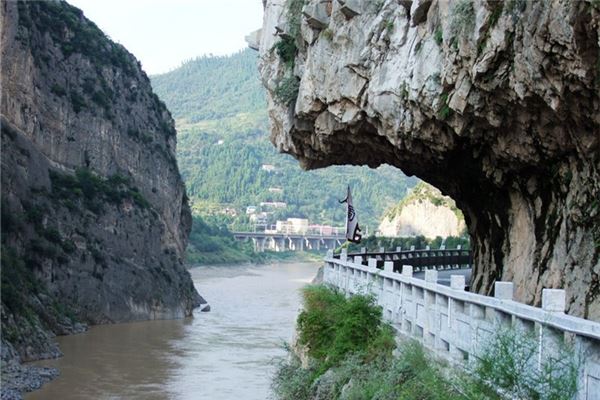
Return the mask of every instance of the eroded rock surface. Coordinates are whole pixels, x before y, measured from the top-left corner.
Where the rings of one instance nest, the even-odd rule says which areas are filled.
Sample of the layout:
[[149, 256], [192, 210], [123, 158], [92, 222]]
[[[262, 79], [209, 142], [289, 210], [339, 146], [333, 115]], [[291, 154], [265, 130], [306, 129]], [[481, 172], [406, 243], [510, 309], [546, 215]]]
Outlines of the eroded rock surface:
[[600, 73], [599, 48], [600, 10], [594, 1], [429, 1], [328, 1], [328, 23], [323, 26], [308, 21], [318, 17], [323, 23], [322, 11], [311, 17], [310, 13], [323, 9], [321, 0], [307, 1], [299, 18], [284, 0], [267, 0], [260, 42], [260, 73], [269, 94], [269, 112], [272, 125], [271, 141], [280, 150], [294, 155], [306, 169], [338, 164], [394, 165], [410, 175], [417, 175], [453, 198], [465, 217], [474, 246], [476, 262], [471, 288], [481, 293], [490, 293], [496, 280], [514, 280], [517, 299], [539, 306], [542, 287], [566, 288], [568, 313], [600, 321], [600, 205]]

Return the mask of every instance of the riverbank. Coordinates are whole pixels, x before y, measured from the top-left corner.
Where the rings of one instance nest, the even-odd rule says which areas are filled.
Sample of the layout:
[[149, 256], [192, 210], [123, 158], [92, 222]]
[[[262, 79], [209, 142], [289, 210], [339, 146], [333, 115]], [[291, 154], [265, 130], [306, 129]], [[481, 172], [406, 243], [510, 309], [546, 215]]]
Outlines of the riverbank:
[[217, 253], [204, 253], [198, 252], [192, 253], [188, 253], [187, 262], [190, 267], [203, 266], [243, 265], [245, 264], [254, 265], [266, 265], [279, 262], [320, 262], [326, 254], [322, 252], [302, 251], [294, 251], [276, 252], [272, 251], [256, 252], [246, 252], [233, 248], [228, 251], [224, 251]]

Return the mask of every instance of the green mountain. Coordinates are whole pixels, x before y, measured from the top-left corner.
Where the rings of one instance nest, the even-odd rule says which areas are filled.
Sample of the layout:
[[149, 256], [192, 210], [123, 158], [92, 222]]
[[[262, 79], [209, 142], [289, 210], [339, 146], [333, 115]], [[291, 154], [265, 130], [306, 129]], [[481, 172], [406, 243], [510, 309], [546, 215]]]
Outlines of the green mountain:
[[151, 77], [153, 88], [174, 115], [178, 132], [178, 162], [196, 215], [217, 216], [232, 229], [250, 229], [254, 227], [246, 212], [246, 207], [255, 206], [261, 211], [260, 202], [286, 202], [286, 208], [262, 207], [262, 211], [268, 212], [267, 223], [272, 224], [275, 220], [290, 217], [306, 217], [313, 223], [343, 225], [345, 208], [337, 202], [344, 197], [347, 185], [352, 186], [354, 202], [362, 225], [373, 232], [387, 208], [396, 204], [418, 180], [404, 176], [398, 169], [386, 166], [374, 170], [367, 167], [338, 166], [314, 171], [302, 171], [295, 160], [290, 156], [278, 153], [268, 140], [268, 125], [265, 95], [258, 77], [256, 52], [245, 50], [229, 56], [196, 58], [168, 73]]

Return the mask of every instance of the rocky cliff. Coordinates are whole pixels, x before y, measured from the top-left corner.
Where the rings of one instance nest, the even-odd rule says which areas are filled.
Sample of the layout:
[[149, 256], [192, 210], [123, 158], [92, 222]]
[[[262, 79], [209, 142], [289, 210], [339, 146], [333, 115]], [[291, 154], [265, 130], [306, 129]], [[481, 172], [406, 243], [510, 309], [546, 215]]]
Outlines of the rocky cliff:
[[182, 261], [190, 228], [191, 218], [184, 187], [175, 160], [176, 133], [170, 113], [152, 92], [149, 80], [134, 57], [121, 46], [112, 42], [77, 9], [61, 1], [26, 2], [3, 1], [1, 6], [2, 110], [2, 355], [4, 361], [17, 354], [22, 361], [60, 355], [52, 340], [52, 335], [84, 330], [80, 322], [92, 324], [188, 316], [201, 300]]
[[465, 229], [464, 217], [451, 198], [442, 195], [440, 191], [428, 184], [422, 182], [416, 185], [407, 196], [394, 207], [387, 211], [378, 228], [379, 233], [383, 236], [391, 237], [420, 236], [433, 239], [438, 236], [444, 238], [450, 236], [460, 237]]
[[567, 292], [569, 313], [600, 321], [600, 43], [600, 10], [597, 1], [478, 1], [396, 0], [374, 1], [346, 0], [267, 0], [262, 31], [248, 37], [260, 51], [260, 74], [269, 94], [269, 109], [272, 128], [271, 140], [278, 149], [296, 156], [304, 168], [317, 168], [335, 164], [393, 165], [430, 183], [454, 199], [463, 213], [473, 242], [476, 261], [471, 287], [480, 293], [490, 293], [496, 280], [514, 280], [518, 300], [539, 305], [543, 287], [564, 287]]

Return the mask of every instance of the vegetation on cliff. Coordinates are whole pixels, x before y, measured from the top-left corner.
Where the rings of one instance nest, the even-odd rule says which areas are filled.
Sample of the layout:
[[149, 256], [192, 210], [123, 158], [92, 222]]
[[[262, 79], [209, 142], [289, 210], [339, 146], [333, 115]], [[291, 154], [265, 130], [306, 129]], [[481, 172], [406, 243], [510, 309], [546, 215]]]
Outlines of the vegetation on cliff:
[[273, 389], [278, 399], [285, 400], [337, 399], [350, 400], [374, 399], [431, 400], [499, 400], [513, 398], [544, 400], [562, 400], [572, 398], [577, 390], [577, 363], [567, 345], [562, 348], [557, 358], [545, 360], [539, 372], [532, 372], [525, 367], [536, 361], [536, 341], [526, 335], [510, 330], [499, 332], [485, 345], [480, 359], [475, 360], [465, 372], [451, 368], [445, 363], [431, 357], [419, 343], [412, 341], [402, 342], [397, 348], [392, 327], [383, 322], [381, 309], [371, 295], [361, 294], [348, 297], [328, 286], [308, 286], [303, 292], [304, 309], [297, 319], [298, 343], [295, 349], [288, 347], [289, 356], [279, 362], [273, 381]]

